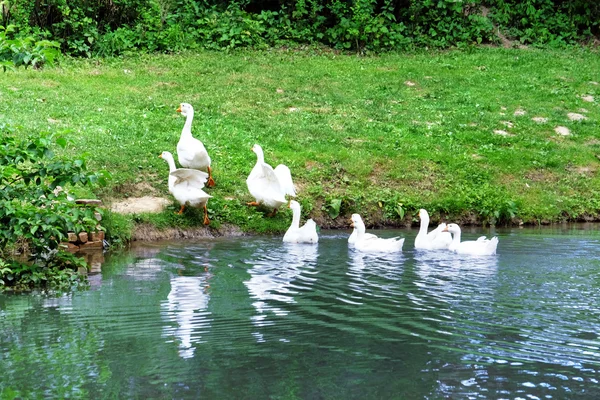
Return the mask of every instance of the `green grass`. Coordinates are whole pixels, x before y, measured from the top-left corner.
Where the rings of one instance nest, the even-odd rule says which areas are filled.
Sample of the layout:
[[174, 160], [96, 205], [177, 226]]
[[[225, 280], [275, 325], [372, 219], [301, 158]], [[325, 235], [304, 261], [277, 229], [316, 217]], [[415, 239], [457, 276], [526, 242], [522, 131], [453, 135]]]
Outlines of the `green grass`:
[[[244, 181], [256, 161], [250, 147], [257, 142], [264, 148], [267, 163], [285, 163], [292, 171], [305, 215], [315, 217], [321, 226], [347, 226], [347, 215], [358, 210], [373, 224], [410, 224], [416, 210], [424, 206], [435, 218], [532, 223], [600, 217], [600, 180], [598, 172], [600, 149], [600, 87], [590, 82], [600, 82], [600, 58], [596, 52], [584, 50], [512, 50], [487, 48], [461, 52], [420, 53], [361, 58], [351, 55], [286, 51], [182, 54], [85, 61], [67, 60], [59, 67], [40, 71], [24, 70], [0, 74], [0, 121], [16, 128], [18, 136], [42, 131], [69, 132], [71, 153], [88, 152], [90, 169], [106, 169], [114, 175], [109, 187], [96, 189], [96, 196], [107, 199], [154, 193], [167, 197], [167, 164], [156, 156], [164, 150], [174, 152], [185, 119], [174, 111], [180, 102], [190, 102], [196, 110], [193, 135], [203, 141], [211, 154], [217, 186], [210, 191], [209, 211], [214, 227], [229, 222], [251, 231], [281, 231], [290, 224], [288, 211], [268, 220], [261, 212], [244, 206], [251, 199]], [[170, 215], [177, 206], [160, 216], [135, 216], [136, 220], [164, 226], [199, 224], [201, 213], [191, 212], [180, 218]], [[339, 217], [331, 220], [329, 203], [336, 199], [342, 200]], [[586, 114], [586, 121], [572, 122], [566, 116], [570, 112]], [[568, 127], [573, 135], [564, 138], [553, 131], [556, 126]], [[596, 102], [583, 102], [581, 95], [594, 95]], [[545, 124], [531, 121], [534, 116], [549, 118]], [[494, 130], [506, 130], [510, 136], [494, 135]], [[519, 108], [527, 112], [522, 116], [513, 115]]]

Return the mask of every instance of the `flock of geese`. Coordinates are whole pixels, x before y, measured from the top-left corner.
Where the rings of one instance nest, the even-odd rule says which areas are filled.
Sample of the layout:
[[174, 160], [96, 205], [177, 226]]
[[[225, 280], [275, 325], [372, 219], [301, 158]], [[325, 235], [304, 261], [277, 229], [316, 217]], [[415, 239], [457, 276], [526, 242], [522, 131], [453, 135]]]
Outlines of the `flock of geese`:
[[[216, 185], [212, 176], [211, 159], [203, 143], [192, 136], [193, 107], [187, 103], [181, 103], [178, 110], [186, 119], [177, 147], [178, 161], [183, 168], [177, 168], [172, 154], [166, 150], [159, 156], [169, 164], [168, 189], [181, 206], [178, 214], [182, 214], [186, 206], [204, 208], [204, 225], [210, 224], [207, 212], [207, 202], [211, 196], [202, 189]], [[262, 147], [256, 144], [251, 148], [258, 158], [246, 181], [248, 189], [255, 200], [246, 204], [250, 206], [264, 206], [273, 210], [269, 215], [273, 216], [282, 205], [287, 203], [293, 214], [291, 224], [283, 238], [283, 242], [318, 244], [317, 224], [311, 219], [300, 227], [301, 205], [295, 200], [287, 201], [286, 196], [296, 197], [296, 193], [289, 168], [282, 164], [274, 168], [265, 162]], [[419, 211], [420, 228], [414, 244], [416, 249], [427, 250], [447, 250], [461, 254], [478, 255], [495, 255], [498, 242], [497, 236], [488, 240], [484, 235], [473, 241], [461, 241], [461, 231], [459, 225], [452, 223], [447, 225], [443, 223], [428, 233], [429, 216], [425, 208]], [[381, 238], [366, 232], [365, 225], [359, 214], [351, 214], [353, 231], [348, 240], [348, 245], [359, 251], [381, 253], [402, 251], [405, 238]]]

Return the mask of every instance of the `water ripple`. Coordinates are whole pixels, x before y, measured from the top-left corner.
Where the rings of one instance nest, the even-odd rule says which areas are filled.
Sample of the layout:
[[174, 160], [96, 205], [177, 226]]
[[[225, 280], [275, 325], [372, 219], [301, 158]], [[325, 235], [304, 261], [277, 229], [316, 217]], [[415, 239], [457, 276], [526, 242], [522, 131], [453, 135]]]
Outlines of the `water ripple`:
[[[589, 232], [551, 231], [547, 234], [528, 229], [499, 231], [500, 241], [497, 256], [473, 257], [412, 249], [415, 232], [404, 231], [399, 234], [407, 238], [404, 252], [380, 256], [357, 252], [347, 246], [347, 234], [322, 232], [318, 246], [284, 244], [278, 236], [148, 245], [105, 265], [92, 290], [60, 296], [0, 296], [0, 392], [12, 381], [22, 398], [59, 397], [81, 397], [85, 389], [105, 397], [192, 398], [254, 398], [277, 397], [328, 398], [395, 398], [401, 394], [409, 398], [600, 398], [598, 379], [600, 368], [600, 286], [600, 240]], [[465, 239], [489, 232], [465, 229]], [[60, 396], [57, 387], [70, 387]], [[33, 374], [40, 379], [25, 379]]]

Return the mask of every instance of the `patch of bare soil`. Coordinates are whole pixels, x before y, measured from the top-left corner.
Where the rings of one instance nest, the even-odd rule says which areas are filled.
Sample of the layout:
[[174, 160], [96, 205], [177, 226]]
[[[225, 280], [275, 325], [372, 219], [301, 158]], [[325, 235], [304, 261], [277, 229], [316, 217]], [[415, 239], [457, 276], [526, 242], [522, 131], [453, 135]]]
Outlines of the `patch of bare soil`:
[[202, 227], [188, 228], [175, 228], [159, 229], [154, 226], [147, 224], [140, 224], [136, 226], [132, 236], [132, 241], [155, 241], [162, 240], [185, 239], [203, 238], [226, 237], [240, 237], [245, 235], [238, 227], [231, 225], [223, 225], [218, 229]]
[[112, 202], [110, 206], [111, 211], [122, 214], [143, 213], [154, 213], [161, 212], [171, 202], [167, 199], [161, 197], [146, 196], [142, 197], [130, 198]]

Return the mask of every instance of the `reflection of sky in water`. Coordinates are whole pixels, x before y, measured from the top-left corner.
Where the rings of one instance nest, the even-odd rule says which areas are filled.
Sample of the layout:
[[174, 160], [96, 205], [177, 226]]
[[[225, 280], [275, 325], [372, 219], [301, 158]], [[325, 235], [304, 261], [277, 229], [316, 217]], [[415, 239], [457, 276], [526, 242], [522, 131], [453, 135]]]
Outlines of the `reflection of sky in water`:
[[[272, 325], [276, 322], [268, 320], [268, 313], [270, 312], [279, 317], [287, 316], [290, 311], [277, 303], [296, 304], [295, 296], [314, 282], [315, 278], [310, 277], [310, 269], [314, 268], [317, 259], [318, 245], [282, 243], [266, 250], [262, 249], [255, 254], [256, 259], [245, 261], [252, 266], [247, 271], [251, 278], [244, 282], [253, 301], [252, 303], [257, 313], [251, 317], [252, 322], [257, 328]], [[260, 341], [264, 340], [263, 334], [256, 332], [252, 334]]]

